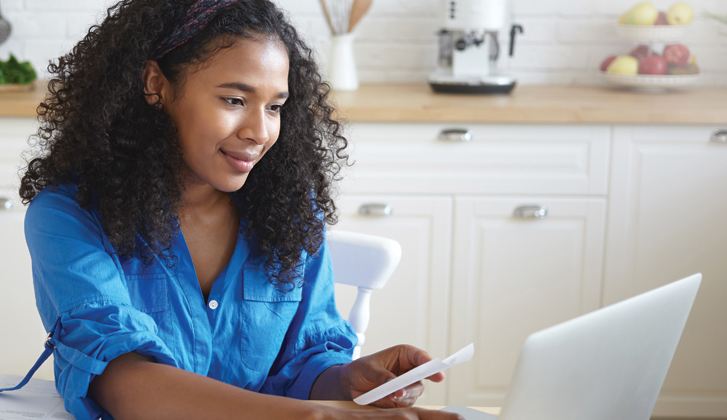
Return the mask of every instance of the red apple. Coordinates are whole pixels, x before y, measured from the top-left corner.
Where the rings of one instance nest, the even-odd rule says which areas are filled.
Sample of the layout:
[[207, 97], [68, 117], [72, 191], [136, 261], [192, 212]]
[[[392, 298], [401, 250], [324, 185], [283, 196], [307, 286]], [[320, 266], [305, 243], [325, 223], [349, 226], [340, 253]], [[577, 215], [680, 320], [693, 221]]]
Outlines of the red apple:
[[669, 66], [668, 73], [670, 75], [688, 75], [689, 73], [686, 67]]
[[663, 75], [667, 73], [668, 68], [668, 64], [665, 58], [661, 56], [655, 55], [649, 55], [640, 60], [639, 65], [639, 74], [659, 75]]
[[653, 24], [658, 25], [668, 25], [669, 23], [668, 24], [666, 13], [662, 11], [660, 11], [657, 19], [655, 23]]
[[640, 61], [650, 53], [649, 46], [644, 44], [641, 44], [634, 48], [629, 54], [631, 56], [635, 58]]
[[663, 52], [663, 56], [669, 64], [680, 67], [683, 67], [687, 65], [690, 55], [691, 55], [689, 49], [685, 46], [681, 44], [672, 44], [665, 47]]
[[600, 67], [600, 71], [605, 72], [612, 61], [616, 59], [618, 57], [615, 55], [613, 55], [608, 57], [601, 63]]

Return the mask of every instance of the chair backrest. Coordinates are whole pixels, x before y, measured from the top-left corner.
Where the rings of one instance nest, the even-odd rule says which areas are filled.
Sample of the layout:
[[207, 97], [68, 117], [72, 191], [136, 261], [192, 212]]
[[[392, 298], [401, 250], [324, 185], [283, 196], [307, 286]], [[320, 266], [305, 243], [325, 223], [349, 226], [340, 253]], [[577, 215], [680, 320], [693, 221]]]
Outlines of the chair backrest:
[[334, 231], [327, 231], [328, 245], [332, 260], [335, 279], [336, 283], [349, 285], [358, 287], [358, 294], [349, 314], [348, 319], [358, 337], [358, 343], [354, 351], [354, 359], [360, 357], [361, 347], [365, 341], [365, 334], [370, 318], [370, 297], [372, 290], [377, 290], [383, 288], [401, 259], [401, 247], [397, 241], [391, 239], [370, 235], [346, 231]]

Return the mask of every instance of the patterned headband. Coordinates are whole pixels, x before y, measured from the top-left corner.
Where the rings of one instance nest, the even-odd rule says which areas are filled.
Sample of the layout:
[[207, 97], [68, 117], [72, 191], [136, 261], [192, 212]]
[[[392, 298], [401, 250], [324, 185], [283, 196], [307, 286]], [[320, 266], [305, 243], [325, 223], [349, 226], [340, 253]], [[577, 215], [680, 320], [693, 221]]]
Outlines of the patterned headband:
[[169, 52], [188, 41], [204, 29], [208, 24], [217, 14], [222, 9], [237, 0], [199, 0], [192, 5], [181, 22], [177, 25], [169, 36], [162, 41], [151, 56], [152, 59], [158, 60]]

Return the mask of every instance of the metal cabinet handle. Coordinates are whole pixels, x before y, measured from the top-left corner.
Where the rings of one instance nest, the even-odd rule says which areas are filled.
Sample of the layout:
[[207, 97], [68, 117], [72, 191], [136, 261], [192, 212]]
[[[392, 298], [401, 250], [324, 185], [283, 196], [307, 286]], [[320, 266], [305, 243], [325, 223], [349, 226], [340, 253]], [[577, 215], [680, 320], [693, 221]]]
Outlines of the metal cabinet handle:
[[547, 217], [548, 211], [547, 207], [539, 205], [524, 205], [516, 208], [513, 212], [513, 216], [517, 218], [538, 219], [543, 219]]
[[725, 130], [718, 130], [712, 133], [711, 137], [710, 138], [710, 142], [723, 143], [727, 143], [727, 129], [723, 129]]
[[0, 197], [0, 210], [10, 210], [14, 205], [13, 201], [11, 199], [3, 197]]
[[472, 140], [472, 134], [470, 130], [464, 129], [446, 129], [441, 131], [438, 137], [439, 141], [454, 142], [468, 142]]
[[359, 215], [374, 217], [383, 217], [390, 216], [392, 212], [392, 208], [391, 205], [379, 203], [368, 203], [360, 206], [358, 210]]

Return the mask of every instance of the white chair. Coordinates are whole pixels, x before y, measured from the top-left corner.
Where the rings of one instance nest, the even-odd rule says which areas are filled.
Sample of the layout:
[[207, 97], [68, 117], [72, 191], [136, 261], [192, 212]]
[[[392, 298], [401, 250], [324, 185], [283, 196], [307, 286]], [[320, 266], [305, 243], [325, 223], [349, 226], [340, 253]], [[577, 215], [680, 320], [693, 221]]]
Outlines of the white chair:
[[361, 347], [365, 341], [365, 332], [368, 326], [370, 317], [370, 298], [372, 290], [382, 289], [397, 266], [401, 258], [401, 246], [396, 240], [370, 235], [346, 231], [334, 231], [327, 231], [328, 245], [332, 260], [335, 279], [336, 283], [354, 286], [358, 288], [356, 299], [349, 313], [348, 320], [358, 337], [358, 343], [354, 350], [353, 358], [357, 359], [361, 353]]

